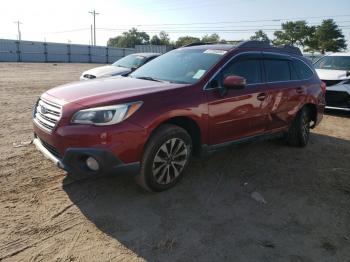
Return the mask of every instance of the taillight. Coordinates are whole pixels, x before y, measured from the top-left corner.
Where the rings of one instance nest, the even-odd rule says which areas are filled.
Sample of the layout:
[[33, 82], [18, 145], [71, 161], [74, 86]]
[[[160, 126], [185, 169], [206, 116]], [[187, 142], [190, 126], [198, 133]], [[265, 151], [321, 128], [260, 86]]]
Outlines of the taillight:
[[326, 93], [326, 86], [325, 82], [321, 81], [321, 88], [323, 93]]

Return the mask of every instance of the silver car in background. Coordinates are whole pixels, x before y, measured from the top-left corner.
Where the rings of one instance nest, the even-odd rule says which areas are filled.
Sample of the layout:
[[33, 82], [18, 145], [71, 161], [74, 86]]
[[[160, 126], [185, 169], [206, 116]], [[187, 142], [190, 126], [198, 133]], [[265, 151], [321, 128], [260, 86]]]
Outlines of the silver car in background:
[[326, 108], [331, 109], [350, 111], [350, 53], [335, 53], [328, 55], [324, 56], [314, 63], [314, 66], [320, 79], [326, 84]]
[[117, 76], [123, 76], [127, 75], [141, 66], [159, 56], [159, 53], [136, 53], [124, 57], [118, 60], [111, 65], [97, 67], [86, 71], [81, 74], [80, 80], [86, 80], [106, 77]]

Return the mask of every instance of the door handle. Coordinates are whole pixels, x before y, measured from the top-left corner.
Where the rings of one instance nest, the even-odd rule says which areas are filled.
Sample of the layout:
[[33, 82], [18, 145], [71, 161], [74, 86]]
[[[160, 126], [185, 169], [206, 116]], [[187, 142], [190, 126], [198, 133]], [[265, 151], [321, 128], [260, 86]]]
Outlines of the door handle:
[[260, 93], [257, 95], [257, 99], [261, 101], [265, 100], [266, 96], [266, 93]]
[[303, 88], [301, 87], [297, 87], [296, 90], [297, 93], [300, 94], [304, 92]]

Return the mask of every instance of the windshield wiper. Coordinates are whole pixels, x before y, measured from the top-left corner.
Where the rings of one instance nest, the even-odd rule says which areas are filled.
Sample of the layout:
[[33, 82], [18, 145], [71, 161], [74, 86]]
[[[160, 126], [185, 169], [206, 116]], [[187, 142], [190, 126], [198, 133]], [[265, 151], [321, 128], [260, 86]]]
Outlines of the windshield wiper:
[[141, 77], [136, 77], [134, 78], [140, 79], [153, 81], [158, 82], [168, 83], [168, 81], [166, 81], [162, 80], [147, 76], [139, 76]]
[[128, 68], [128, 67], [120, 65], [116, 64], [118, 65], [115, 65], [115, 66], [124, 68]]

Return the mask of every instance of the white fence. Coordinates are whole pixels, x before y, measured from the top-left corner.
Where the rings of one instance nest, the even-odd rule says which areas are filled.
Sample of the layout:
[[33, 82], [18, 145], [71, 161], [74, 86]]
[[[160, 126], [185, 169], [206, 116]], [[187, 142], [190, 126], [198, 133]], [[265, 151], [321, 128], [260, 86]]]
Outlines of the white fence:
[[0, 62], [55, 62], [78, 63], [111, 63], [127, 55], [138, 52], [157, 52], [164, 53], [170, 50], [165, 46], [152, 46], [148, 45], [144, 49], [142, 45], [137, 48], [119, 48], [99, 46], [54, 43], [31, 41], [23, 41], [0, 39]]

